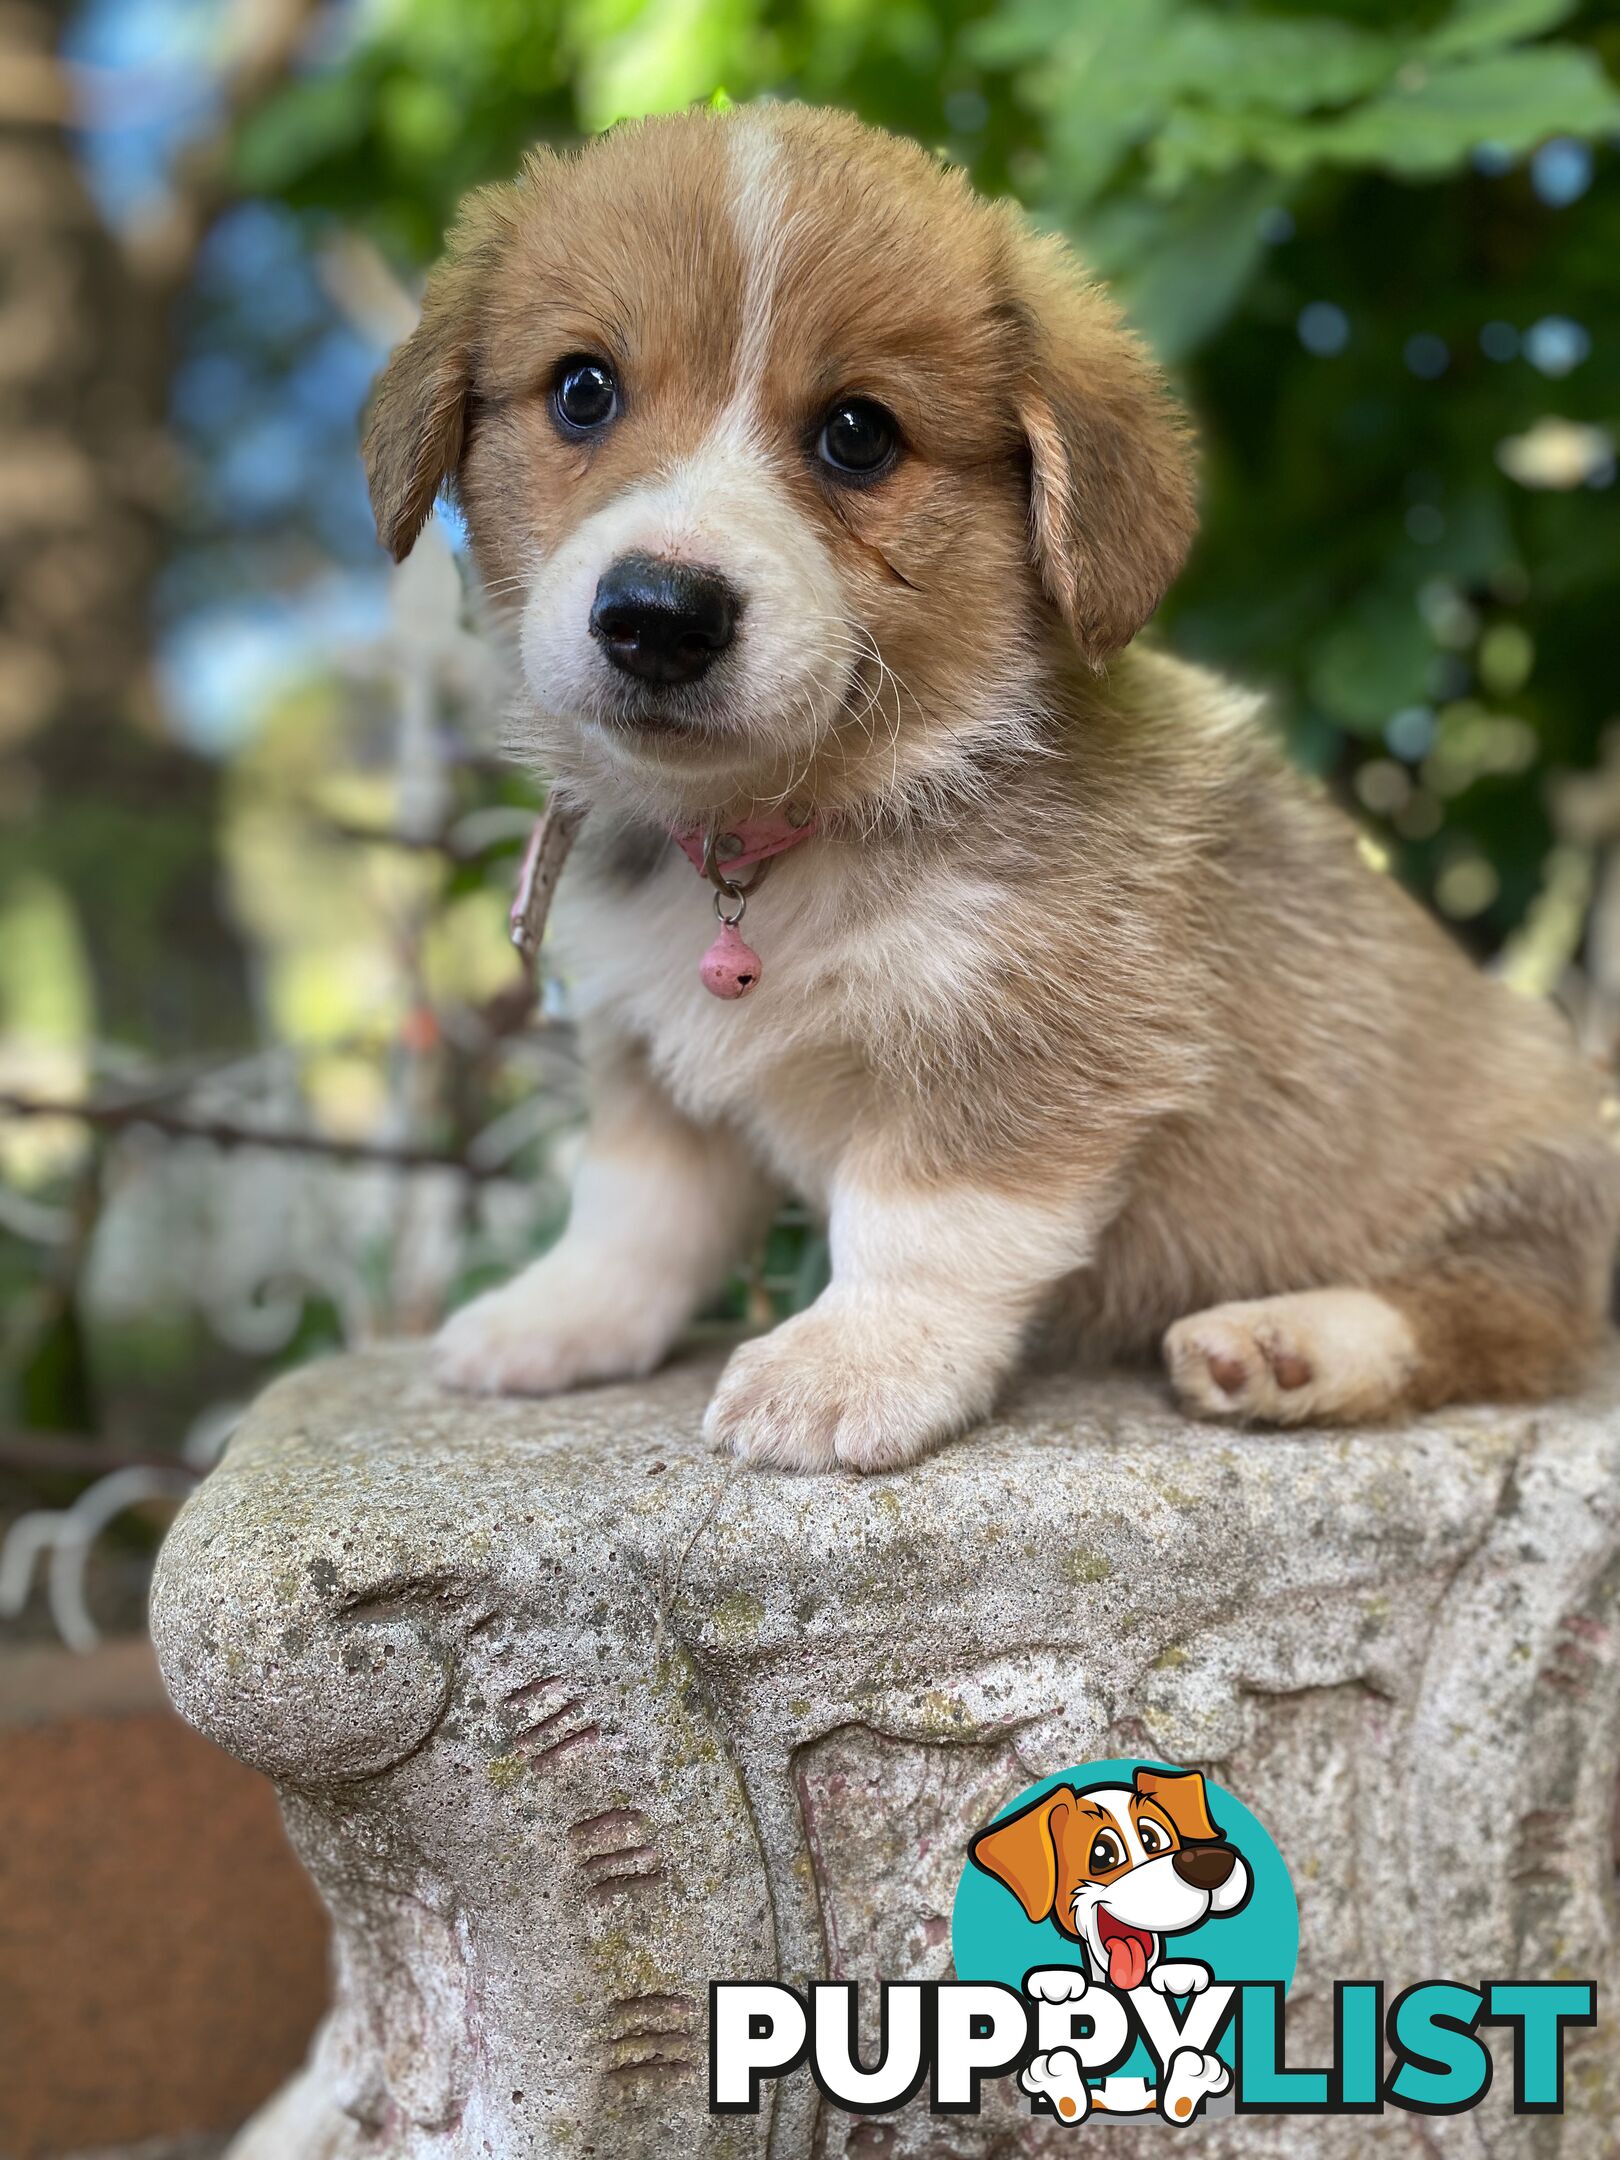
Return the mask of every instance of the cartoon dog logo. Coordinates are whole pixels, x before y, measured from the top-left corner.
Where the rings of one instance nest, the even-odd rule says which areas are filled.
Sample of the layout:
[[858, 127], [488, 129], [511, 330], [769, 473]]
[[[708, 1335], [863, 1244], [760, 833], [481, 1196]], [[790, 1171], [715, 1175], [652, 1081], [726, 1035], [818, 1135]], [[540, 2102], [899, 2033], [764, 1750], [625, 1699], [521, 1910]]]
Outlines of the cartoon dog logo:
[[[1254, 1887], [1247, 1863], [1212, 1820], [1202, 1774], [1137, 1768], [1130, 1784], [1061, 1785], [974, 1836], [968, 1849], [973, 1862], [1014, 1894], [1030, 1922], [1050, 1922], [1083, 1949], [1087, 1977], [1057, 1968], [1029, 1976], [1038, 1997], [1081, 1996], [1089, 1979], [1127, 1997], [1144, 1986], [1162, 1995], [1200, 1995], [1213, 1978], [1208, 1965], [1165, 1957], [1165, 1940], [1241, 1910]], [[1201, 2100], [1225, 2090], [1230, 2074], [1217, 2056], [1182, 2048], [1167, 2066], [1163, 2089], [1157, 2095], [1139, 2079], [1112, 2079], [1088, 2093], [1075, 2056], [1065, 2049], [1036, 2057], [1021, 2076], [1026, 2092], [1044, 2094], [1065, 2119], [1082, 2118], [1092, 2104], [1109, 2111], [1138, 2113], [1157, 2104], [1172, 2120], [1187, 2121]]]

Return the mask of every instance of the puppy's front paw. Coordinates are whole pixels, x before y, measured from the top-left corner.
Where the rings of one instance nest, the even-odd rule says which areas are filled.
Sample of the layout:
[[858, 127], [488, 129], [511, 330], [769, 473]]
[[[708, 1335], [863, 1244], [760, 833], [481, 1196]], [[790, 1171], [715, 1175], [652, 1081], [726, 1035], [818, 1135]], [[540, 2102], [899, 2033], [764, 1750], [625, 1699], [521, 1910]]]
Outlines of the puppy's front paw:
[[1045, 2098], [1062, 2121], [1073, 2124], [1084, 2121], [1090, 2113], [1090, 2092], [1077, 2054], [1072, 2049], [1059, 2049], [1036, 2055], [1018, 2074], [1018, 2085], [1030, 2098]]
[[1231, 2071], [1217, 2055], [1188, 2047], [1176, 2050], [1171, 2059], [1160, 2096], [1160, 2111], [1165, 2119], [1180, 2124], [1192, 2121], [1205, 2100], [1222, 2095], [1231, 2084]]
[[891, 1470], [913, 1461], [984, 1412], [986, 1402], [963, 1394], [954, 1381], [948, 1354], [922, 1328], [878, 1315], [829, 1311], [823, 1303], [736, 1350], [721, 1378], [705, 1420], [705, 1435], [713, 1445], [751, 1463], [805, 1471], [845, 1467], [864, 1472]]
[[471, 1393], [537, 1395], [562, 1391], [582, 1384], [635, 1376], [651, 1370], [668, 1348], [668, 1329], [650, 1322], [645, 1304], [631, 1298], [611, 1299], [606, 1286], [564, 1265], [542, 1262], [507, 1285], [474, 1299], [444, 1323], [434, 1347], [434, 1373], [443, 1385]]

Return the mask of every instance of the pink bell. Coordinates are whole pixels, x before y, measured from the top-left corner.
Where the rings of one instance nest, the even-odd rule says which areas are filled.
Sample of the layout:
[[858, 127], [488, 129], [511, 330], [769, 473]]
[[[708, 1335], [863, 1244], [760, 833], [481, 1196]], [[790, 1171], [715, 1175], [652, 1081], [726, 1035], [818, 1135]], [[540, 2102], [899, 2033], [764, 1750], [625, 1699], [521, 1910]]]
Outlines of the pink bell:
[[721, 999], [735, 1000], [746, 996], [758, 985], [762, 970], [760, 958], [742, 937], [735, 923], [723, 923], [714, 940], [703, 956], [700, 965], [700, 980], [710, 993]]

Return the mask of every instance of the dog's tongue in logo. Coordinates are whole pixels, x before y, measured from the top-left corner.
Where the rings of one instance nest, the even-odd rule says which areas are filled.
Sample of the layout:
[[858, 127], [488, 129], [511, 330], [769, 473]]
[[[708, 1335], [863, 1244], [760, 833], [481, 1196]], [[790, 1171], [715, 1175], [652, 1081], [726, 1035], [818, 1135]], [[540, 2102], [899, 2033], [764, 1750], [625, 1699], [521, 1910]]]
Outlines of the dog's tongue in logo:
[[1151, 1938], [1145, 1931], [1116, 1920], [1106, 1909], [1099, 1909], [1097, 1916], [1098, 1930], [1108, 1961], [1108, 1982], [1116, 1991], [1128, 1992], [1140, 1986], [1145, 1977], [1152, 1944]]

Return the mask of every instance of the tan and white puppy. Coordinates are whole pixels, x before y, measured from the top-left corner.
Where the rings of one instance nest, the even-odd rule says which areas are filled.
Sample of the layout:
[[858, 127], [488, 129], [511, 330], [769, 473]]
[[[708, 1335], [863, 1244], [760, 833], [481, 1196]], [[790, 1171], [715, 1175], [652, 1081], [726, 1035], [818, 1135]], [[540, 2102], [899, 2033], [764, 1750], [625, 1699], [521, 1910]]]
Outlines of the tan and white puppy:
[[1011, 1890], [1031, 1922], [1051, 1921], [1061, 1933], [1081, 1943], [1091, 1975], [1123, 1994], [1145, 1985], [1177, 1995], [1201, 1992], [1210, 1982], [1209, 1969], [1195, 1960], [1165, 1961], [1163, 1940], [1242, 1909], [1253, 1886], [1246, 1862], [1211, 1820], [1202, 1774], [1138, 1771], [1130, 1785], [1060, 1786], [976, 1835], [969, 1848], [972, 1861]]
[[[1463, 1394], [1533, 1396], [1562, 1386], [1600, 1335], [1620, 1197], [1598, 1095], [1556, 1017], [1479, 976], [1410, 899], [1361, 860], [1352, 825], [1284, 765], [1243, 695], [1131, 642], [1178, 569], [1195, 527], [1190, 438], [1153, 364], [1065, 253], [922, 151], [833, 113], [784, 106], [685, 115], [618, 129], [574, 155], [534, 154], [517, 182], [472, 197], [376, 397], [365, 448], [381, 536], [402, 557], [447, 482], [463, 504], [485, 584], [521, 650], [525, 697], [515, 746], [590, 808], [556, 924], [593, 1072], [593, 1126], [567, 1233], [549, 1257], [452, 1320], [439, 1346], [443, 1376], [473, 1390], [545, 1391], [647, 1371], [755, 1242], [784, 1190], [828, 1218], [833, 1280], [812, 1308], [735, 1353], [708, 1412], [714, 1441], [756, 1462], [879, 1470], [903, 1463], [985, 1414], [1033, 1332], [1052, 1322], [1100, 1356], [1164, 1345], [1177, 1392], [1202, 1413], [1290, 1422], [1371, 1418]], [[673, 829], [726, 830], [792, 804], [816, 821], [748, 907], [764, 979], [741, 1003], [709, 998], [695, 968], [714, 921]]]

